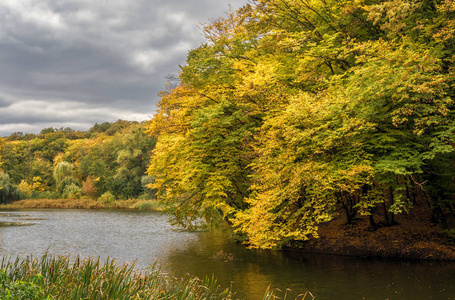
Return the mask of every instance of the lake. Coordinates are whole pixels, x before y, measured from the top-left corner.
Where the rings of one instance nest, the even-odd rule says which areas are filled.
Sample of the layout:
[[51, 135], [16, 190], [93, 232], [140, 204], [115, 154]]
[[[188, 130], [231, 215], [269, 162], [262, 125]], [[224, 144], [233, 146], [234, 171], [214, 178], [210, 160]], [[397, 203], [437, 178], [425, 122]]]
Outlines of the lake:
[[250, 300], [261, 299], [269, 285], [282, 290], [290, 289], [288, 299], [294, 299], [297, 295], [310, 291], [318, 300], [323, 299], [455, 299], [455, 263], [439, 262], [417, 262], [370, 259], [323, 255], [310, 255], [298, 253], [286, 253], [270, 251], [250, 250], [241, 245], [231, 242], [226, 232], [190, 232], [177, 229], [167, 223], [167, 216], [156, 212], [115, 210], [23, 210], [19, 211], [0, 211], [0, 222], [8, 222], [6, 226], [0, 227], [0, 254], [25, 256], [31, 254], [39, 256], [47, 251], [51, 254], [89, 257], [114, 258], [120, 263], [136, 261], [137, 269], [144, 269], [158, 262], [164, 272], [171, 273], [179, 277], [189, 274], [197, 277], [215, 276], [221, 286], [227, 287], [231, 285], [239, 298]]

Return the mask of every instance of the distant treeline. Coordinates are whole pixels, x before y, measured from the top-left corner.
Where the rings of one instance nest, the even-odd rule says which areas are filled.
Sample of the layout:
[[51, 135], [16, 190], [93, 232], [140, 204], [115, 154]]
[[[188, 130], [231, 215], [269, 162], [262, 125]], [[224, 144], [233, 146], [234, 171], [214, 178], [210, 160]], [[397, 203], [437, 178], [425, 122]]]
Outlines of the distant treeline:
[[145, 186], [154, 180], [145, 174], [156, 140], [144, 132], [144, 123], [119, 120], [113, 123], [107, 122], [100, 124], [96, 124], [87, 131], [77, 131], [70, 128], [48, 128], [41, 130], [40, 134], [25, 134], [17, 132], [0, 140], [0, 202], [2, 203], [23, 198], [79, 198], [84, 196], [92, 198], [102, 197], [106, 201], [141, 197], [148, 198], [153, 198], [153, 191]]

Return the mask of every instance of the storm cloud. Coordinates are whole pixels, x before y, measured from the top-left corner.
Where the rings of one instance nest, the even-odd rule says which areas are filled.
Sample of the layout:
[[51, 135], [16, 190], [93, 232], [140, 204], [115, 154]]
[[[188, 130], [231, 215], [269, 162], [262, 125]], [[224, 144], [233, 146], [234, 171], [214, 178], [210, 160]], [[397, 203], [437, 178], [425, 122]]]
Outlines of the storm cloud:
[[164, 87], [167, 74], [177, 74], [179, 65], [184, 64], [188, 51], [199, 46], [204, 40], [198, 26], [203, 22], [223, 16], [230, 6], [237, 8], [247, 3], [247, 0], [108, 0], [93, 1], [89, 0], [1, 0], [0, 8], [0, 135], [4, 136], [16, 131], [36, 133], [46, 127], [68, 127], [85, 130], [96, 122], [114, 121], [120, 119], [140, 121], [150, 119], [154, 112], [159, 99], [157, 95]]

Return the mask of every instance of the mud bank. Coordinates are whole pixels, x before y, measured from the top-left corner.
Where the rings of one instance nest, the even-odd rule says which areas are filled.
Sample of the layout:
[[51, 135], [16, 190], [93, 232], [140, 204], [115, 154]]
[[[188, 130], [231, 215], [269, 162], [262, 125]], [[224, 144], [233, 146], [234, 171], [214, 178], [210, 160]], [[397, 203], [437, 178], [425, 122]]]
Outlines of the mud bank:
[[360, 218], [352, 224], [348, 226], [342, 217], [320, 226], [319, 234], [319, 238], [287, 247], [282, 250], [287, 251], [296, 251], [309, 253], [356, 256], [361, 257], [375, 257], [395, 259], [430, 260], [442, 260], [455, 261], [455, 246], [444, 234], [440, 226], [431, 223], [431, 217], [426, 210], [416, 210], [408, 215], [404, 215], [396, 216], [397, 225], [389, 226], [383, 226], [379, 223], [379, 228], [375, 230], [371, 230], [367, 218]]

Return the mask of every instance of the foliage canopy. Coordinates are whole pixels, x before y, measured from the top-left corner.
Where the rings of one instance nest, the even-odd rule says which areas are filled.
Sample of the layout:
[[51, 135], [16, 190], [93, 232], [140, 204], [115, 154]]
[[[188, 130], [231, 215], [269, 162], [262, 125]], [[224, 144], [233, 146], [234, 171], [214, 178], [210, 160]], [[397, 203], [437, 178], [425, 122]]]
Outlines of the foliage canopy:
[[[119, 120], [113, 123], [106, 122], [101, 124], [96, 124], [87, 131], [76, 131], [69, 128], [56, 129], [52, 128], [43, 129], [39, 135], [15, 133], [0, 140], [0, 167], [8, 178], [8, 186], [20, 189], [27, 198], [55, 198], [60, 197], [72, 199], [87, 196], [95, 199], [106, 193], [110, 194], [113, 199], [123, 199], [136, 198], [151, 192], [143, 185], [143, 179], [155, 141], [154, 137], [144, 133], [144, 123], [132, 122]], [[19, 199], [19, 195], [14, 196], [10, 193], [4, 198], [8, 201]]]
[[203, 28], [207, 43], [189, 52], [186, 65], [182, 66], [178, 83], [163, 92], [158, 112], [146, 128], [159, 139], [147, 173], [156, 179], [152, 185], [174, 214], [176, 223], [192, 228], [202, 221], [213, 225], [225, 220], [242, 233], [253, 247], [272, 248], [293, 240], [304, 240], [317, 235], [318, 224], [331, 220], [341, 209], [350, 223], [358, 214], [368, 215], [373, 228], [377, 225], [372, 213], [383, 209], [384, 224], [394, 224], [394, 215], [408, 211], [419, 197], [426, 199], [437, 221], [447, 225], [455, 209], [451, 183], [455, 175], [449, 167], [453, 160], [454, 104], [454, 6], [451, 0], [428, 1], [380, 0], [337, 1], [303, 0], [258, 0], [207, 24]]

